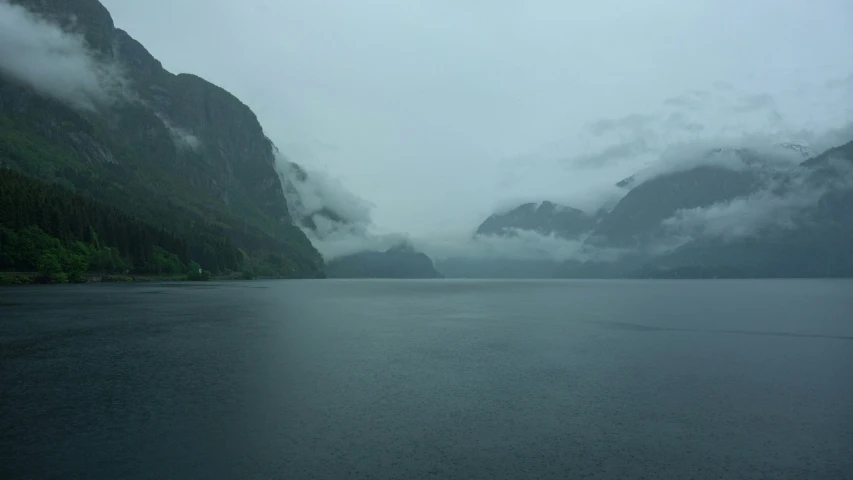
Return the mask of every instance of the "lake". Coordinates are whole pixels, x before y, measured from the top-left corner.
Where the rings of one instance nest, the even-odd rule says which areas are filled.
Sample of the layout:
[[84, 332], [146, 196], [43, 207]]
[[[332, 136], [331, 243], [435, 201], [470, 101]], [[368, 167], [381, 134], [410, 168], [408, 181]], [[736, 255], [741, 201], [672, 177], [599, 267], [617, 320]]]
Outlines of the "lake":
[[195, 479], [429, 479], [698, 478], [853, 479], [853, 281], [825, 280], [725, 281], [435, 281], [329, 280], [21, 287], [0, 289], [0, 479]]

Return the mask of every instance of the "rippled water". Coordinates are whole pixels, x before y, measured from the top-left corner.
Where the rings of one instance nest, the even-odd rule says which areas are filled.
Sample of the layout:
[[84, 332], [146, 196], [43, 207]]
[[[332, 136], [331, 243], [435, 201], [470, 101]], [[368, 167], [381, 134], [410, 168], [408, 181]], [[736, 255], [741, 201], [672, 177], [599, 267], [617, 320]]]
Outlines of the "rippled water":
[[853, 479], [853, 281], [271, 281], [241, 283], [9, 288], [0, 291], [0, 478], [240, 478], [379, 478], [493, 479], [498, 478], [788, 478]]

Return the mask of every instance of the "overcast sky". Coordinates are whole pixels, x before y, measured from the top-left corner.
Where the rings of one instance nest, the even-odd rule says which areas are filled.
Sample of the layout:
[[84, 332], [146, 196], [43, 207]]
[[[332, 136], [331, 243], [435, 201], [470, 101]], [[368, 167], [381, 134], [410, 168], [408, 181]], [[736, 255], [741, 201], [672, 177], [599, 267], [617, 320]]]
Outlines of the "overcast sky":
[[603, 1], [527, 0], [240, 0], [102, 0], [120, 26], [141, 42], [171, 71], [195, 73], [231, 91], [256, 112], [266, 132], [294, 161], [325, 171], [374, 205], [373, 218], [379, 231], [403, 231], [418, 236], [471, 230], [494, 209], [521, 200], [550, 199], [592, 209], [613, 183], [653, 160], [670, 143], [762, 134], [781, 140], [808, 141], [813, 135], [853, 120], [853, 4], [848, 0], [693, 0]]

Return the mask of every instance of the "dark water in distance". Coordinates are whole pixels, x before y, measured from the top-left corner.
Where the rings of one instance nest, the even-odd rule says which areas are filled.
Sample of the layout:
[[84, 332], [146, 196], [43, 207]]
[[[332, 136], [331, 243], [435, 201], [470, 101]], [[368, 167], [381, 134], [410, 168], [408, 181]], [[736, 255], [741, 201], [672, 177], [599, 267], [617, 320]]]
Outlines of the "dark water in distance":
[[853, 479], [853, 281], [433, 281], [266, 281], [219, 284], [103, 285], [0, 288], [0, 478], [304, 479], [397, 478], [478, 479], [524, 478], [797, 479]]

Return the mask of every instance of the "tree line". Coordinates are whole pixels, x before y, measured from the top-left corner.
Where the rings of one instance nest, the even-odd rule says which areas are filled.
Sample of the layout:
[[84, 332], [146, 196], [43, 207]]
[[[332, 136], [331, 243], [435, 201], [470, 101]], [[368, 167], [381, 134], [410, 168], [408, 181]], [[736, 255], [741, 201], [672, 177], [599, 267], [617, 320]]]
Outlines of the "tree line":
[[0, 270], [57, 271], [79, 274], [79, 270], [114, 273], [125, 272], [155, 274], [187, 272], [193, 259], [211, 271], [239, 270], [243, 254], [226, 238], [201, 230], [185, 238], [91, 198], [74, 193], [59, 185], [44, 183], [13, 170], [0, 168]]

